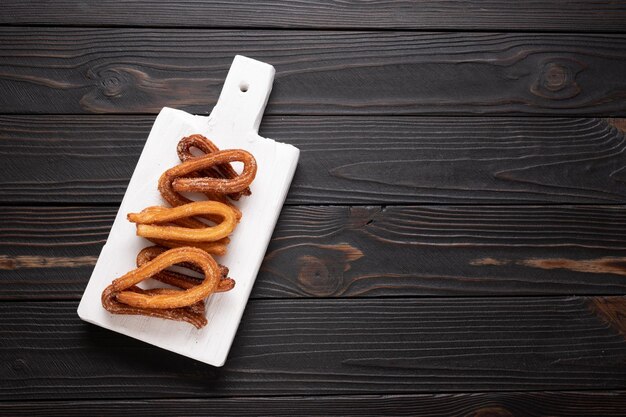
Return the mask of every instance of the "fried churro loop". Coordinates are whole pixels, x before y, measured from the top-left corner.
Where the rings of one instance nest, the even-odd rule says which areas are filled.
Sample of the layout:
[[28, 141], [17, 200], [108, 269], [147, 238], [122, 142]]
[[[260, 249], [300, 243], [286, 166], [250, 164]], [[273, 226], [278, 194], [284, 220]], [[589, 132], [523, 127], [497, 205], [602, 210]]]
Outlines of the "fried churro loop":
[[[112, 314], [135, 315], [140, 315], [165, 319], [188, 322], [198, 328], [204, 327], [207, 323], [205, 312], [204, 302], [199, 302], [187, 307], [170, 309], [140, 308], [130, 306], [120, 302], [116, 298], [117, 293], [113, 290], [112, 286], [108, 286], [103, 292], [101, 298], [103, 307]], [[128, 290], [142, 294], [150, 294], [150, 292], [135, 286], [131, 286]]]
[[[171, 249], [157, 256], [153, 259], [121, 277], [114, 280], [110, 286], [111, 290], [116, 293], [116, 300], [131, 307], [146, 309], [171, 309], [189, 306], [203, 300], [217, 289], [221, 276], [220, 268], [214, 259], [208, 253], [196, 248], [186, 247], [182, 248]], [[199, 267], [202, 271], [204, 278], [200, 284], [183, 290], [170, 290], [163, 292], [151, 293], [131, 291], [127, 290], [140, 282], [153, 276], [174, 264], [190, 263]]]
[[[188, 289], [201, 283], [202, 278], [188, 275], [183, 273], [166, 270], [164, 270], [152, 276], [152, 278], [164, 283], [175, 286], [179, 288]], [[167, 248], [156, 246], [152, 246], [142, 249], [137, 256], [137, 266], [139, 267], [151, 261], [155, 258], [168, 250]], [[218, 264], [220, 272], [220, 280], [215, 291], [220, 292], [228, 291], [234, 287], [235, 283], [233, 279], [227, 277], [229, 270], [225, 265]], [[183, 263], [177, 265], [202, 274], [202, 270], [192, 263]]]
[[[190, 159], [164, 172], [159, 181], [159, 189], [163, 197], [172, 205], [180, 205], [181, 198], [186, 199], [177, 193], [184, 192], [198, 192], [221, 195], [240, 192], [246, 189], [255, 178], [257, 169], [256, 161], [251, 154], [243, 150], [223, 150]], [[241, 161], [244, 165], [243, 173], [232, 179], [224, 178], [199, 177], [194, 173], [235, 161]]]
[[[157, 206], [148, 207], [141, 212], [128, 214], [128, 220], [137, 224], [137, 235], [151, 239], [158, 239], [168, 241], [193, 242], [214, 242], [227, 237], [232, 233], [238, 222], [235, 212], [227, 205], [214, 201], [194, 202], [172, 208]], [[206, 225], [202, 228], [171, 226], [166, 224], [182, 219], [192, 218], [200, 215], [209, 215], [216, 216], [222, 219], [217, 225], [213, 226]]]
[[[206, 154], [214, 153], [220, 150], [214, 143], [204, 136], [199, 134], [195, 134], [183, 138], [178, 142], [177, 151], [180, 161], [184, 162], [197, 157], [191, 153], [191, 148], [195, 148]], [[237, 177], [237, 173], [230, 163], [219, 165], [200, 171], [201, 176], [219, 178], [233, 179]], [[250, 187], [247, 187], [241, 191], [228, 194], [231, 199], [238, 200], [243, 196], [247, 196], [251, 195]]]

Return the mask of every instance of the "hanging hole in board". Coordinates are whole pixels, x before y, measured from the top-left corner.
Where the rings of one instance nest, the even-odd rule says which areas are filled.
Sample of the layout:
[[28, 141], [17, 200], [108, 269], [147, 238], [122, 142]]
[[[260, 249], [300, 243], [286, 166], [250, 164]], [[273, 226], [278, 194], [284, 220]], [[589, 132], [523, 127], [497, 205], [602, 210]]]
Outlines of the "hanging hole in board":
[[240, 91], [244, 93], [248, 91], [249, 87], [249, 84], [245, 81], [241, 81], [239, 85], [239, 87]]

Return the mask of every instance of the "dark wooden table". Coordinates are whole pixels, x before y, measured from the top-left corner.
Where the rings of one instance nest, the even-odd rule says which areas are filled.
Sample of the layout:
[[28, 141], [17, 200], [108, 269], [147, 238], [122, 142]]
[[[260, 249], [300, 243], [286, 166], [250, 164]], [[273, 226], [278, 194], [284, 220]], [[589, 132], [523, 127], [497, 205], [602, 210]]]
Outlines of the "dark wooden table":
[[[85, 1], [2, 0], [0, 10], [0, 415], [119, 415], [130, 410], [135, 415], [296, 415], [609, 416], [626, 415], [626, 153], [626, 1], [453, 1], [449, 0], [357, 2], [323, 0], [311, 2]], [[299, 167], [226, 366], [216, 369], [80, 321], [75, 311], [157, 111], [164, 105], [206, 115], [215, 103], [234, 54], [243, 54], [275, 65], [278, 74], [260, 134], [297, 145], [302, 151]]]

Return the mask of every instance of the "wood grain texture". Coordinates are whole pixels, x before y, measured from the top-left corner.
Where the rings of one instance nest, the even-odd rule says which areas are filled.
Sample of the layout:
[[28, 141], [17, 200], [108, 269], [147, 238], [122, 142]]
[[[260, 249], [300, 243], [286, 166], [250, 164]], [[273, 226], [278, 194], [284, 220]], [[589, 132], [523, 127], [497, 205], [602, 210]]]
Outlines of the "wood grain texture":
[[[430, 117], [274, 117], [265, 117], [261, 130], [261, 135], [293, 144], [301, 149], [300, 161], [286, 204], [327, 204], [466, 203], [626, 203], [626, 175], [625, 136], [616, 126], [624, 119], [605, 120], [592, 118]], [[44, 203], [120, 203], [153, 121], [154, 116], [0, 116], [0, 151], [4, 154], [0, 190], [0, 202]]]
[[610, 32], [626, 32], [626, 3], [622, 1], [603, 1], [593, 2], [578, 0], [564, 2], [559, 0], [514, 2], [478, 0], [460, 2], [449, 0], [433, 0], [410, 2], [397, 0], [368, 2], [327, 0], [306, 1], [225, 1], [215, 2], [182, 0], [174, 4], [165, 0], [135, 1], [116, 2], [111, 0], [93, 1], [64, 0], [55, 2], [52, 8], [43, 0], [26, 1], [4, 0], [0, 5], [0, 23], [7, 24], [68, 25], [97, 26], [101, 25], [202, 27], [211, 28], [228, 27], [275, 28], [430, 29], [471, 30], [542, 30]]
[[118, 208], [82, 207], [28, 207], [1, 207], [0, 212], [0, 280], [0, 299], [21, 299], [30, 297], [48, 299], [78, 298], [82, 295], [100, 252], [107, 238]]
[[[271, 241], [252, 294], [252, 298], [285, 298], [411, 296], [432, 296], [574, 294], [626, 294], [626, 212], [623, 206], [400, 206], [396, 207], [360, 206], [304, 207], [284, 207]], [[0, 300], [77, 299], [81, 296], [116, 213], [116, 208], [82, 207], [1, 207], [0, 212]], [[604, 309], [609, 317], [620, 317], [606, 304]]]
[[[236, 395], [398, 394], [419, 392], [611, 389], [626, 389], [626, 340], [593, 311], [591, 299], [575, 297], [525, 298], [388, 299], [368, 300], [262, 300], [249, 302], [225, 368], [214, 368], [79, 321], [75, 302], [21, 303], [0, 303], [0, 399], [23, 400], [36, 396], [39, 400], [204, 397]], [[626, 314], [626, 298], [620, 297], [613, 302]]]
[[354, 207], [296, 207], [285, 209], [276, 228], [256, 285], [256, 292], [275, 296], [336, 297], [430, 295], [509, 294], [623, 294], [626, 289], [626, 254], [623, 228], [626, 224], [623, 207], [520, 206]]
[[516, 416], [539, 417], [579, 417], [596, 416], [611, 417], [623, 416], [626, 408], [626, 391], [597, 391], [553, 392], [511, 392], [393, 395], [266, 397], [250, 397], [193, 399], [86, 401], [49, 401], [0, 403], [0, 414], [15, 416], [53, 416], [66, 417], [92, 415], [116, 417], [132, 409], [133, 416], [226, 416], [334, 416], [399, 416], [422, 417], [452, 416], [481, 417], [509, 417]]
[[626, 35], [594, 34], [439, 33], [318, 31], [248, 31], [226, 30], [37, 28], [3, 27], [0, 32], [0, 113], [155, 113], [165, 106], [175, 107], [198, 113], [207, 113], [216, 101], [229, 66], [235, 54], [241, 54], [270, 63], [276, 67], [277, 75], [267, 111], [271, 114], [509, 114], [626, 115]]

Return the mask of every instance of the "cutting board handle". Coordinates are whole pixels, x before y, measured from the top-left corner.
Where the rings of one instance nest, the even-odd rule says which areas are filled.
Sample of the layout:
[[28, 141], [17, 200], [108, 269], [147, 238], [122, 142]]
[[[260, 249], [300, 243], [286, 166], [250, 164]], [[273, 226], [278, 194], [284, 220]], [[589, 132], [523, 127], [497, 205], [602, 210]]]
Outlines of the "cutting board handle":
[[209, 125], [225, 127], [233, 133], [248, 136], [253, 132], [256, 136], [272, 88], [275, 71], [274, 67], [265, 63], [239, 55], [236, 55], [227, 76], [218, 101], [210, 115]]

